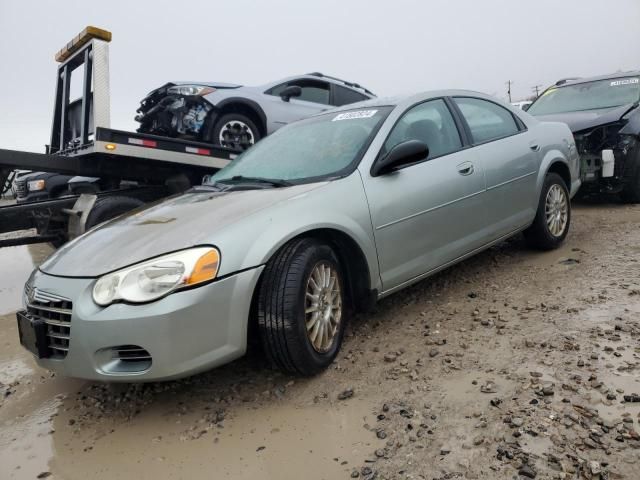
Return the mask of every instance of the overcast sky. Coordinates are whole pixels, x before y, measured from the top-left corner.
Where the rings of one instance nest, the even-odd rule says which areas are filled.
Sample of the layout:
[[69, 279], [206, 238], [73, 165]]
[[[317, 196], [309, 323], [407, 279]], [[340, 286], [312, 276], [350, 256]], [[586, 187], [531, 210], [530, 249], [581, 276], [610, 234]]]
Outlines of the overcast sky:
[[513, 80], [513, 100], [531, 95], [533, 85], [545, 86], [564, 76], [586, 76], [640, 68], [640, 0], [429, 0], [325, 0], [311, 3], [303, 0], [221, 1], [135, 0], [76, 1], [0, 0], [0, 148], [40, 151], [49, 141], [56, 67], [53, 54], [88, 24], [113, 31], [110, 49], [111, 85], [111, 127], [123, 129], [136, 129], [133, 119], [140, 100], [148, 91], [170, 80], [222, 81], [252, 85], [299, 73], [318, 71], [359, 82], [381, 96], [394, 95], [441, 88], [468, 88], [506, 98], [506, 80]]

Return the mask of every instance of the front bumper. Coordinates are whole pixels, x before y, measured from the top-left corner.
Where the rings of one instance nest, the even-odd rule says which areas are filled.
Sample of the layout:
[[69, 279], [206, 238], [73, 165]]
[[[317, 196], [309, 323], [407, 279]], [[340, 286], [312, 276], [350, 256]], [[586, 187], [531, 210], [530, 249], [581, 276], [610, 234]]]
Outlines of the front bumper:
[[20, 196], [16, 197], [16, 203], [26, 203], [50, 199], [49, 191], [43, 190], [41, 191], [36, 191], [32, 192], [30, 191], [24, 196]]
[[[131, 382], [169, 380], [195, 374], [229, 362], [243, 355], [246, 350], [248, 322], [252, 295], [263, 267], [258, 267], [216, 281], [204, 286], [172, 294], [160, 300], [142, 305], [114, 304], [102, 309], [92, 301], [93, 279], [55, 277], [38, 271], [33, 277], [32, 284], [38, 291], [65, 297], [73, 302], [68, 349], [65, 357], [37, 359], [39, 365], [66, 376], [110, 382]], [[121, 364], [113, 358], [114, 347], [134, 345], [144, 348], [151, 356], [151, 364], [141, 371], [131, 371], [131, 364]]]

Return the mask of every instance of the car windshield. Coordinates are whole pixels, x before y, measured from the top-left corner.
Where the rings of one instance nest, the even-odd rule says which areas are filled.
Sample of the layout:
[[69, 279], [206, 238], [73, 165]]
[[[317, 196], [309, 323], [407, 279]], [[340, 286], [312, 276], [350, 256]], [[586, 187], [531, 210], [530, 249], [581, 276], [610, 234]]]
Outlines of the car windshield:
[[248, 180], [268, 181], [277, 186], [283, 186], [283, 181], [289, 183], [303, 183], [341, 176], [350, 173], [356, 166], [379, 127], [393, 107], [377, 107], [364, 108], [328, 113], [290, 124], [260, 141], [206, 181], [204, 185], [219, 182], [229, 183]]
[[609, 108], [635, 103], [640, 100], [640, 85], [638, 77], [628, 77], [595, 81], [560, 87], [553, 87], [546, 90], [531, 106], [527, 112], [533, 115], [543, 115]]

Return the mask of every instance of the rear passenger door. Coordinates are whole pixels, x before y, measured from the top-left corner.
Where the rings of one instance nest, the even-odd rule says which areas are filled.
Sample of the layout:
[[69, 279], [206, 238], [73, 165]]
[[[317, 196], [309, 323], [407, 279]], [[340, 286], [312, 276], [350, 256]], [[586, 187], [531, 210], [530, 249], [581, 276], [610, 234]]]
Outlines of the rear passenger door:
[[473, 146], [472, 150], [476, 162], [481, 164], [486, 178], [487, 191], [484, 197], [487, 209], [489, 233], [492, 239], [496, 239], [526, 225], [536, 215], [532, 207], [538, 203], [532, 200], [536, 194], [536, 178], [540, 160], [538, 156], [539, 147], [536, 140], [521, 121], [508, 109], [490, 100], [474, 97], [454, 97], [453, 100], [463, 118], [467, 132]]
[[389, 174], [373, 177], [367, 172], [361, 172], [370, 208], [384, 292], [390, 291], [415, 278], [443, 266], [483, 244], [482, 231], [487, 222], [482, 200], [485, 187], [481, 165], [472, 161], [470, 150], [466, 149], [455, 120], [445, 100], [440, 98], [423, 102], [408, 109], [399, 119], [390, 132], [378, 157], [379, 160], [396, 145], [407, 140], [416, 139], [426, 143], [429, 149], [429, 157], [424, 161], [410, 165]]

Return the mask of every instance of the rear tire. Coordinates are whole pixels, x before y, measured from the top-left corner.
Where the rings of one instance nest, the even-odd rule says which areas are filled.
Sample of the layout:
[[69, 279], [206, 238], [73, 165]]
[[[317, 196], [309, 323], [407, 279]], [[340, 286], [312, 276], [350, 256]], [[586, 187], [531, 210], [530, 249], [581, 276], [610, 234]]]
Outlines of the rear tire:
[[286, 245], [267, 263], [259, 288], [257, 311], [259, 331], [265, 353], [273, 365], [284, 372], [307, 376], [313, 375], [325, 369], [332, 363], [340, 349], [347, 319], [345, 312], [345, 281], [340, 264], [334, 251], [327, 245], [313, 239], [304, 238], [291, 241]]
[[[121, 196], [113, 196], [109, 197], [99, 197], [94, 204], [88, 216], [85, 225], [85, 231], [99, 224], [140, 206], [144, 204], [142, 201], [131, 197]], [[64, 236], [50, 242], [50, 245], [56, 249], [64, 245], [68, 241], [68, 237], [65, 231]]]
[[532, 225], [524, 231], [525, 239], [530, 247], [541, 250], [551, 250], [559, 247], [567, 236], [570, 227], [571, 211], [571, 204], [567, 187], [563, 179], [556, 173], [550, 172], [545, 177], [539, 201], [536, 216]]
[[262, 138], [259, 129], [252, 119], [243, 114], [235, 113], [230, 113], [224, 115], [217, 120], [212, 130], [210, 141], [215, 144], [220, 146], [237, 150], [246, 150]]
[[87, 218], [85, 226], [85, 231], [103, 222], [111, 219], [122, 214], [139, 207], [144, 204], [144, 202], [135, 198], [123, 196], [109, 196], [105, 197], [99, 197], [96, 201]]

